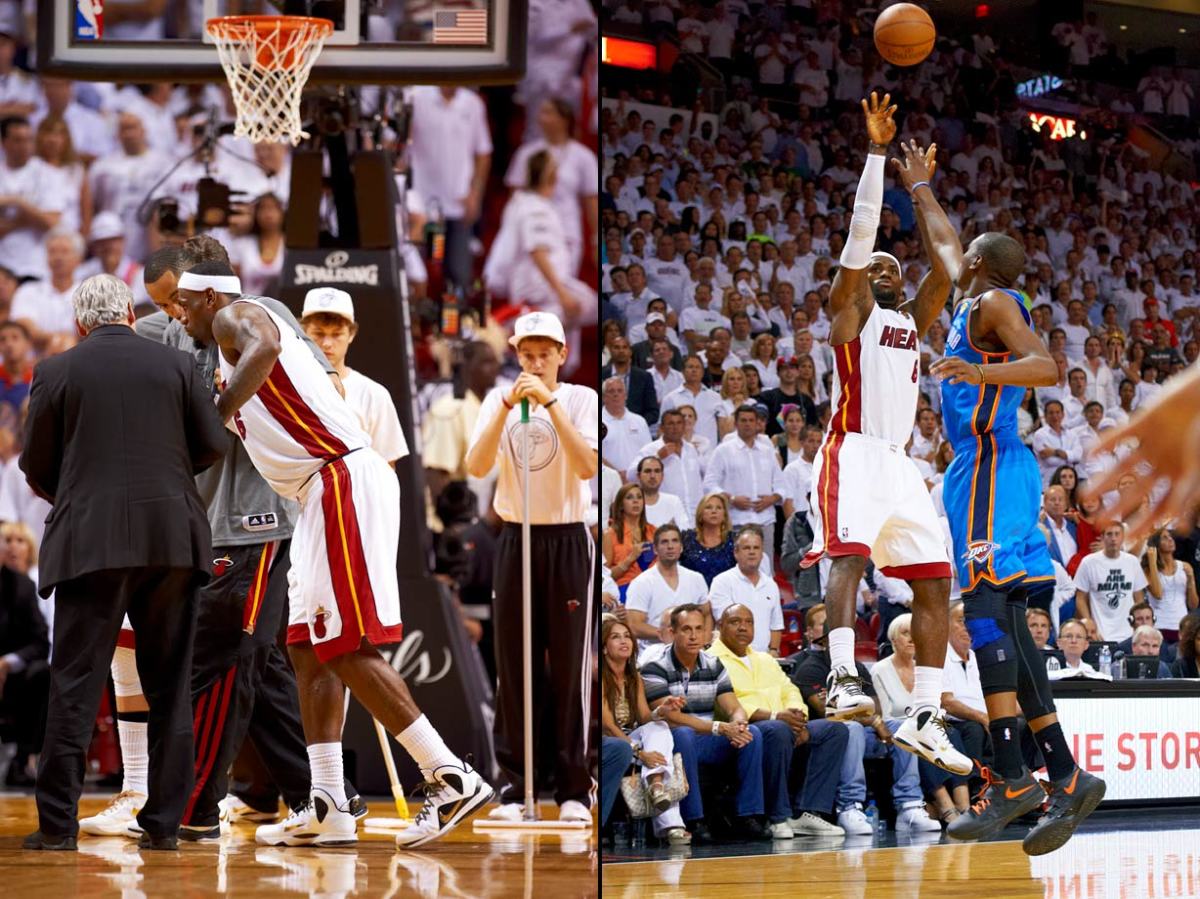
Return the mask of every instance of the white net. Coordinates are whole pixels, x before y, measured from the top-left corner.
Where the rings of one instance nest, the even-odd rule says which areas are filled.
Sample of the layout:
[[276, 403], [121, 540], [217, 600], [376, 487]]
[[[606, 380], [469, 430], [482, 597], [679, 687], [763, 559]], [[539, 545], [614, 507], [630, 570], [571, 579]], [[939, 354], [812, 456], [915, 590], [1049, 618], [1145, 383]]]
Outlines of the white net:
[[296, 145], [309, 136], [303, 129], [300, 114], [301, 95], [312, 67], [333, 27], [329, 20], [300, 17], [254, 17], [211, 18], [207, 23], [208, 33], [214, 38], [222, 66], [229, 82], [237, 111], [235, 134], [256, 143], [286, 141]]

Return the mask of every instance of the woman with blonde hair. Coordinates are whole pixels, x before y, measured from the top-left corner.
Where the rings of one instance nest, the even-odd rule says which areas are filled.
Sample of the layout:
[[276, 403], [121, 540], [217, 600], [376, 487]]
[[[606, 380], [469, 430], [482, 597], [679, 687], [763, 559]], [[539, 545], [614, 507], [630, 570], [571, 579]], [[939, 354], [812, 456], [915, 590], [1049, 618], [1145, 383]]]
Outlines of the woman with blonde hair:
[[776, 338], [770, 333], [758, 334], [752, 344], [749, 362], [758, 371], [761, 385], [763, 390], [775, 389], [780, 385], [775, 354], [776, 350]]
[[641, 768], [641, 775], [649, 790], [654, 811], [653, 826], [655, 835], [670, 845], [690, 844], [691, 836], [684, 826], [678, 804], [669, 800], [666, 781], [671, 777], [673, 768], [674, 740], [670, 726], [661, 717], [666, 711], [681, 710], [687, 701], [681, 696], [672, 696], [652, 712], [647, 703], [643, 681], [636, 667], [636, 643], [628, 626], [612, 615], [605, 615], [602, 624], [602, 650], [604, 658], [601, 668], [602, 692], [602, 720], [605, 736], [623, 740], [632, 746], [634, 760]]
[[656, 528], [646, 520], [643, 492], [639, 484], [630, 483], [622, 486], [617, 492], [610, 511], [611, 524], [604, 532], [602, 539], [602, 550], [605, 563], [619, 589], [623, 605], [628, 585], [639, 573], [655, 564], [652, 541]]
[[722, 493], [710, 493], [702, 498], [697, 506], [694, 527], [683, 532], [683, 551], [678, 564], [702, 575], [710, 587], [715, 576], [734, 567], [736, 563], [733, 552], [735, 536], [730, 518], [728, 498]]
[[[912, 692], [915, 682], [915, 644], [911, 636], [912, 616], [910, 612], [893, 618], [887, 629], [887, 638], [893, 649], [893, 654], [873, 665], [871, 676], [884, 718], [904, 717], [912, 703]], [[966, 811], [969, 804], [968, 778], [955, 775], [921, 759], [918, 766], [923, 789], [936, 809], [938, 817], [947, 824]], [[964, 751], [962, 742], [956, 731], [951, 730], [949, 734], [951, 741], [960, 752]]]
[[747, 399], [745, 373], [739, 368], [730, 368], [723, 373], [720, 389], [720, 396], [723, 402], [723, 410], [718, 416], [718, 436], [722, 439], [733, 431], [736, 411]]
[[817, 376], [815, 364], [811, 356], [806, 354], [797, 358], [798, 381], [796, 386], [798, 391], [808, 396], [812, 401], [817, 407], [828, 399], [824, 385]]

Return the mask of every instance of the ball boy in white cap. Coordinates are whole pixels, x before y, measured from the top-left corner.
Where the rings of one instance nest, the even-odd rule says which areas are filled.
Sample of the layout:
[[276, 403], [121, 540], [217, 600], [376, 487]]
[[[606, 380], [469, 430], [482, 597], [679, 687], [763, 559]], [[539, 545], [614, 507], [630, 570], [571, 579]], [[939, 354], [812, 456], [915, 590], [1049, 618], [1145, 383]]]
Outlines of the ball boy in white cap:
[[[598, 394], [588, 387], [558, 382], [558, 374], [568, 355], [563, 325], [557, 317], [544, 311], [518, 317], [510, 343], [516, 350], [522, 373], [512, 386], [493, 388], [483, 401], [465, 462], [469, 474], [483, 478], [498, 459], [500, 468], [493, 507], [504, 523], [497, 547], [494, 580], [498, 687], [495, 730], [497, 758], [506, 780], [494, 817], [520, 821], [524, 788], [521, 525], [523, 428], [528, 427], [531, 557], [536, 574], [532, 584], [533, 658], [540, 661], [549, 652], [550, 677], [543, 677], [540, 663], [534, 667], [534, 708], [545, 709], [553, 702], [556, 724], [556, 796], [560, 819], [590, 821], [587, 717], [591, 682], [588, 650], [591, 640], [594, 544], [583, 522], [591, 500], [588, 482], [598, 471]], [[521, 423], [521, 399], [529, 401], [529, 424]]]
[[347, 292], [330, 286], [309, 290], [305, 298], [300, 321], [305, 333], [322, 351], [339, 376], [345, 391], [345, 399], [358, 416], [371, 439], [372, 448], [394, 467], [395, 461], [409, 453], [395, 406], [387, 388], [346, 365], [346, 355], [358, 331], [352, 299]]

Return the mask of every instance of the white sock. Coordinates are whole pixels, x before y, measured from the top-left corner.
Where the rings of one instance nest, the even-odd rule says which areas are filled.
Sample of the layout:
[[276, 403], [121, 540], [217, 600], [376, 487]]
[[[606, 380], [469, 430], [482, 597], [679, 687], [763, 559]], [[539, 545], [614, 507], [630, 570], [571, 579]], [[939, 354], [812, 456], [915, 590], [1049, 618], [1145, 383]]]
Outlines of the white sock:
[[854, 655], [855, 633], [852, 628], [840, 627], [831, 630], [828, 635], [828, 644], [832, 669], [844, 668], [853, 674], [857, 672]]
[[916, 665], [915, 671], [914, 687], [912, 693], [913, 707], [927, 706], [940, 707], [944, 672], [943, 668]]
[[307, 745], [310, 766], [312, 787], [320, 789], [328, 793], [338, 807], [343, 808], [348, 800], [344, 789], [344, 781], [342, 747], [340, 742]]
[[422, 772], [427, 774], [442, 765], [462, 765], [461, 761], [446, 745], [440, 735], [423, 714], [397, 736], [397, 740], [418, 765]]
[[148, 795], [148, 745], [147, 732], [148, 724], [144, 722], [123, 721], [118, 718], [118, 732], [124, 770], [122, 791], [132, 791]]

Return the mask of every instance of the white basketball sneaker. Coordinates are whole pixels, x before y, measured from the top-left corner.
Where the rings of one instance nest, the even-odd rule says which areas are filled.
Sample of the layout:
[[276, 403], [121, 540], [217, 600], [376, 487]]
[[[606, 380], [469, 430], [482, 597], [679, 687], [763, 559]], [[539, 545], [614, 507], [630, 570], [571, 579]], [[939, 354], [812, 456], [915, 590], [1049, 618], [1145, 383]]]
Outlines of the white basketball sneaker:
[[875, 701], [863, 690], [863, 681], [855, 669], [838, 668], [832, 669], [827, 679], [826, 718], [843, 721], [861, 718], [869, 718], [875, 715]]
[[458, 765], [453, 764], [440, 766], [430, 773], [423, 787], [426, 797], [423, 805], [410, 826], [397, 835], [396, 843], [399, 848], [414, 848], [437, 838], [456, 827], [493, 798], [495, 790], [465, 761]]
[[974, 763], [954, 747], [949, 739], [947, 728], [941, 710], [934, 706], [921, 706], [911, 710], [894, 735], [894, 742], [903, 749], [918, 756], [943, 769], [962, 776], [970, 775], [974, 768]]
[[290, 813], [281, 823], [264, 825], [257, 828], [255, 838], [258, 845], [281, 846], [337, 846], [352, 845], [357, 842], [357, 821], [349, 809], [349, 803], [340, 809], [327, 792], [315, 787], [311, 791], [309, 803]]
[[125, 836], [139, 838], [143, 832], [135, 818], [147, 801], [147, 794], [134, 791], [125, 791], [116, 795], [107, 807], [96, 815], [80, 820], [79, 825], [82, 832], [90, 835], [101, 836]]

